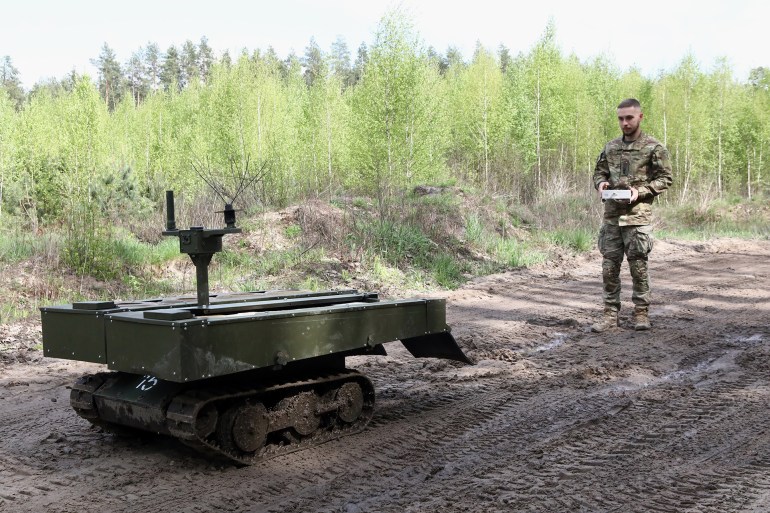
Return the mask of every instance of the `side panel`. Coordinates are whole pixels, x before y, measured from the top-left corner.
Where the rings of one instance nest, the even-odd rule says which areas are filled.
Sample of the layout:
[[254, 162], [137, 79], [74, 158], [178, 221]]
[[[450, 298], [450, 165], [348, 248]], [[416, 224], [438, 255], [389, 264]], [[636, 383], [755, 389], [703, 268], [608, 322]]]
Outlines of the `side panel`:
[[191, 379], [224, 375], [240, 371], [271, 366], [361, 348], [369, 347], [399, 339], [403, 336], [426, 333], [424, 304], [403, 306], [278, 318], [219, 324], [211, 323], [207, 326], [190, 327], [182, 351], [183, 375]]
[[42, 333], [44, 356], [97, 363], [107, 363], [106, 352], [104, 320], [104, 313], [95, 311], [80, 311], [69, 309], [46, 309], [41, 312], [42, 324]]
[[108, 364], [111, 369], [139, 374], [149, 374], [161, 379], [178, 382], [191, 381], [279, 365], [319, 356], [374, 346], [387, 342], [424, 335], [428, 332], [427, 321], [428, 317], [425, 300], [299, 310], [288, 312], [237, 316], [203, 317], [188, 321], [148, 321], [133, 313], [111, 315], [107, 327], [107, 344]]
[[446, 299], [430, 299], [426, 301], [426, 332], [433, 333], [445, 331], [447, 329], [446, 316]]
[[184, 328], [177, 323], [172, 322], [151, 324], [147, 323], [129, 322], [110, 316], [106, 324], [107, 353], [108, 357], [107, 364], [110, 369], [141, 375], [149, 375], [170, 381], [179, 382], [184, 381], [181, 365], [181, 357], [183, 334]]

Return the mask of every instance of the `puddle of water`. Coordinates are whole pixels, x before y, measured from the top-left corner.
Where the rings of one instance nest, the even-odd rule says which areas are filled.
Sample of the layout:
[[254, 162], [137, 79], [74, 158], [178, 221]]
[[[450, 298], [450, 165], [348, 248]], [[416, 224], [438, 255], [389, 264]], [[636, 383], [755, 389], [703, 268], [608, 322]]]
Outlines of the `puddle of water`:
[[563, 333], [556, 333], [554, 338], [546, 344], [539, 346], [533, 349], [533, 352], [543, 352], [551, 350], [563, 345], [568, 338], [568, 335]]
[[726, 335], [722, 338], [727, 342], [733, 344], [741, 344], [754, 345], [763, 343], [765, 340], [765, 335], [761, 333], [757, 333], [749, 336], [745, 336], [730, 334]]
[[704, 374], [720, 370], [725, 370], [735, 366], [735, 361], [738, 351], [729, 351], [714, 359], [701, 362], [692, 367], [678, 370], [662, 376], [658, 377], [651, 376], [647, 379], [625, 379], [612, 383], [608, 384], [604, 391], [635, 391], [661, 383], [672, 381], [676, 381], [700, 374]]

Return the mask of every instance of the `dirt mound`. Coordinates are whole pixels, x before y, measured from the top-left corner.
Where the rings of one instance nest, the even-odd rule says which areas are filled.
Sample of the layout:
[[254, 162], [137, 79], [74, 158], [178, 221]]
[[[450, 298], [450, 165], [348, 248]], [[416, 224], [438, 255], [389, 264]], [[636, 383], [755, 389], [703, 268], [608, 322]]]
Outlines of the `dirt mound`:
[[293, 216], [302, 229], [303, 238], [308, 247], [313, 247], [319, 244], [334, 247], [344, 246], [344, 240], [348, 230], [348, 214], [343, 210], [328, 203], [316, 200], [311, 200], [294, 208]]

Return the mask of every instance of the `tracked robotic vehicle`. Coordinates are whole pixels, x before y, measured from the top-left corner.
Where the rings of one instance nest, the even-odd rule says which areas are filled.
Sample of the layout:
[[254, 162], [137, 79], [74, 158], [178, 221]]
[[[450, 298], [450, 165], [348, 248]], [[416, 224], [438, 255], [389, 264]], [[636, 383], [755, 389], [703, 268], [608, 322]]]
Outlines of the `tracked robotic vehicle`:
[[71, 405], [77, 414], [94, 424], [113, 431], [136, 429], [171, 436], [205, 454], [248, 465], [363, 430], [373, 413], [375, 394], [373, 385], [362, 373], [346, 368], [345, 357], [357, 355], [385, 355], [384, 343], [399, 340], [413, 356], [445, 358], [471, 363], [455, 342], [446, 323], [444, 299], [379, 300], [377, 293], [342, 290], [317, 292], [301, 291], [260, 291], [226, 294], [209, 294], [208, 267], [214, 253], [221, 251], [223, 235], [238, 233], [233, 206], [225, 205], [223, 229], [176, 229], [173, 192], [167, 192], [167, 225], [163, 235], [179, 237], [180, 251], [189, 255], [196, 268], [197, 295], [130, 301], [91, 301], [41, 308], [44, 356], [105, 364], [110, 371], [83, 376], [71, 388]]

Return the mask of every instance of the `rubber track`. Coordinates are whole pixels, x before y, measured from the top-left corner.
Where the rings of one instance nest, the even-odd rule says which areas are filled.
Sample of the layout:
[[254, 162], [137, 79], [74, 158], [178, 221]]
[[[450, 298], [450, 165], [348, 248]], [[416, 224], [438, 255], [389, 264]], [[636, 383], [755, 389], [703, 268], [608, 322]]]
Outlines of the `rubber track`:
[[[243, 465], [250, 465], [272, 458], [315, 446], [340, 437], [362, 431], [371, 418], [374, 406], [374, 387], [368, 379], [355, 370], [321, 377], [260, 388], [235, 388], [231, 386], [187, 391], [174, 398], [167, 409], [167, 424], [174, 436], [197, 451], [210, 457], [228, 459]], [[341, 384], [354, 381], [361, 385], [365, 400], [362, 414], [354, 423], [340, 426], [336, 423], [329, 429], [319, 428], [312, 434], [282, 445], [268, 444], [253, 455], [231, 452], [210, 440], [199, 437], [195, 429], [195, 419], [197, 412], [207, 405], [216, 402], [244, 401], [249, 400], [261, 401], [260, 397], [273, 395], [278, 392], [288, 397], [298, 393], [330, 385]]]

